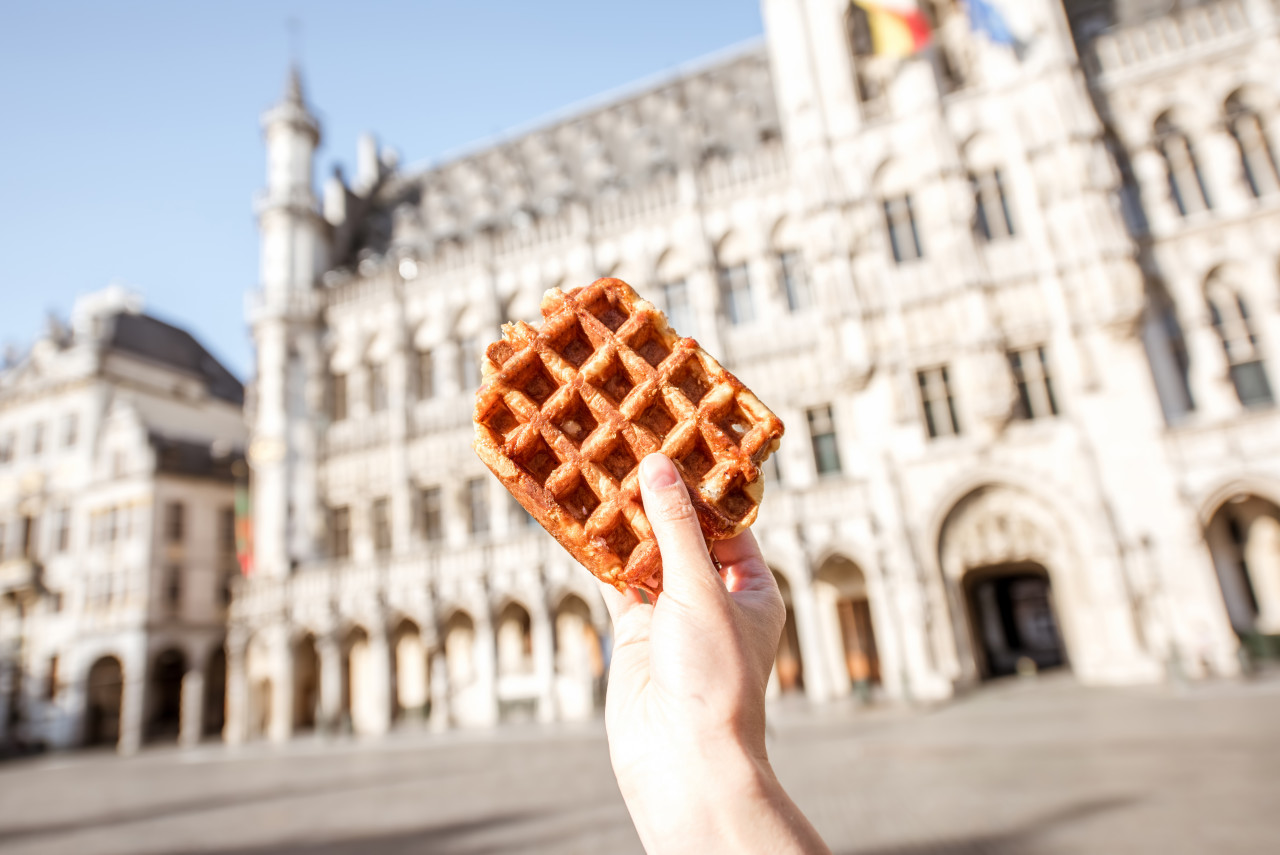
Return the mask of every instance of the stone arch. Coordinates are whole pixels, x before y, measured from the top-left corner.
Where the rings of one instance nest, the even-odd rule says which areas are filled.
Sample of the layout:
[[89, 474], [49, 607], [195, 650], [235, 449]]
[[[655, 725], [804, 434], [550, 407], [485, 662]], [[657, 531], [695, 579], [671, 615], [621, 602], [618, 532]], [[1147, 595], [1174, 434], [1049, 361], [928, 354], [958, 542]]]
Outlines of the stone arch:
[[881, 669], [869, 588], [865, 574], [859, 565], [842, 553], [834, 553], [818, 564], [813, 583], [818, 615], [819, 629], [832, 671], [830, 675], [835, 695], [845, 695], [853, 691], [865, 700], [869, 697], [871, 687], [881, 682]]
[[1269, 406], [1275, 401], [1259, 339], [1259, 326], [1256, 314], [1258, 303], [1248, 292], [1249, 275], [1238, 265], [1229, 263], [1215, 266], [1205, 278], [1203, 289], [1211, 322], [1223, 347], [1229, 378], [1242, 406]]
[[360, 624], [351, 624], [342, 636], [341, 645], [342, 717], [344, 727], [348, 727], [355, 733], [367, 733], [377, 716], [377, 712], [371, 707], [375, 700], [375, 689], [374, 659], [370, 633]]
[[605, 672], [603, 651], [590, 606], [582, 597], [569, 591], [559, 598], [554, 608], [556, 693], [557, 707], [562, 718], [569, 720], [585, 720], [593, 714], [602, 690]]
[[530, 674], [533, 670], [532, 618], [530, 610], [524, 604], [513, 598], [507, 598], [497, 613], [495, 634], [497, 662], [497, 671], [499, 678], [508, 676]]
[[1237, 485], [1234, 489], [1217, 491], [1215, 502], [1204, 521], [1204, 537], [1210, 551], [1231, 627], [1254, 656], [1280, 657], [1280, 505], [1274, 488], [1255, 491]]
[[1164, 160], [1167, 183], [1171, 201], [1180, 216], [1189, 216], [1209, 210], [1213, 203], [1195, 148], [1191, 128], [1193, 124], [1189, 122], [1185, 110], [1167, 109], [1157, 116], [1152, 124], [1151, 136], [1153, 146]]
[[717, 263], [724, 268], [748, 262], [750, 255], [750, 244], [739, 229], [730, 229], [715, 242], [714, 253]]
[[778, 585], [785, 611], [785, 620], [783, 630], [780, 636], [778, 649], [770, 682], [782, 693], [803, 692], [805, 687], [804, 672], [805, 664], [802, 655], [791, 582], [786, 573], [773, 565], [769, 566]]
[[295, 640], [291, 646], [293, 681], [293, 701], [292, 726], [294, 732], [304, 732], [316, 728], [320, 721], [321, 691], [321, 666], [315, 636], [308, 631]]
[[1003, 675], [1033, 665], [1044, 668], [1065, 664], [1074, 639], [1069, 618], [1077, 611], [1071, 588], [1063, 583], [1066, 568], [1075, 566], [1070, 534], [1061, 518], [1035, 494], [1007, 484], [994, 483], [978, 487], [959, 500], [944, 517], [938, 536], [938, 561], [950, 605], [962, 680], [969, 681]]
[[474, 682], [477, 676], [476, 647], [476, 622], [469, 612], [459, 608], [452, 611], [442, 625], [442, 642], [449, 685], [455, 691]]
[[407, 616], [401, 618], [395, 625], [390, 637], [393, 678], [392, 705], [393, 719], [425, 719], [429, 710], [430, 674], [430, 652], [423, 637], [422, 629], [417, 622]]
[[106, 655], [97, 659], [87, 671], [85, 686], [85, 715], [83, 727], [83, 743], [90, 746], [118, 744], [120, 736], [121, 710], [123, 691], [123, 670], [120, 657], [113, 655]]
[[146, 737], [149, 741], [176, 741], [181, 727], [182, 682], [187, 670], [187, 654], [178, 646], [169, 646], [156, 653], [152, 659], [147, 682], [148, 709]]

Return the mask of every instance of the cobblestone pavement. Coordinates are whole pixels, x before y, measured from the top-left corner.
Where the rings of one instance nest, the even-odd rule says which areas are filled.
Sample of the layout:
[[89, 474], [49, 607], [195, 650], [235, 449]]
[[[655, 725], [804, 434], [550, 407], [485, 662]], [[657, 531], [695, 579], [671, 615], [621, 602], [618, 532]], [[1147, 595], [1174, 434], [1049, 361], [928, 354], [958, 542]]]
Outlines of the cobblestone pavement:
[[[1280, 680], [1126, 690], [1081, 689], [1063, 677], [991, 687], [935, 710], [778, 709], [770, 754], [783, 781], [839, 855], [943, 853], [1248, 853], [1280, 851]], [[279, 750], [260, 745], [234, 751], [211, 745], [189, 752], [157, 748], [128, 759], [106, 754], [73, 754], [0, 764], [0, 850], [9, 853], [349, 853], [629, 853], [641, 851], [610, 773], [601, 726], [509, 727], [489, 734], [398, 734], [378, 742], [296, 742]]]

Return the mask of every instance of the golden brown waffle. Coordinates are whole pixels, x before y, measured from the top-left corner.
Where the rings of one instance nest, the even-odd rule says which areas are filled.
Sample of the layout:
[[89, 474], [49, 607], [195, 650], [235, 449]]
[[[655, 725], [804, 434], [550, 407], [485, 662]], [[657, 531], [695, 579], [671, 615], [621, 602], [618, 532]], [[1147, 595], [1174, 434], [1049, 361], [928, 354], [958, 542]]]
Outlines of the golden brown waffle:
[[656, 593], [662, 589], [662, 560], [639, 497], [638, 461], [659, 450], [673, 461], [687, 485], [705, 537], [710, 541], [737, 534], [754, 522], [764, 490], [759, 466], [777, 447], [785, 426], [743, 384], [689, 338], [680, 338], [667, 324], [665, 316], [620, 279], [602, 279], [566, 294], [555, 288], [546, 293], [541, 306], [544, 322], [541, 331], [523, 322], [503, 325], [503, 338], [488, 347], [482, 363], [483, 381], [476, 397], [474, 450], [518, 500], [588, 571], [624, 592], [629, 585]]

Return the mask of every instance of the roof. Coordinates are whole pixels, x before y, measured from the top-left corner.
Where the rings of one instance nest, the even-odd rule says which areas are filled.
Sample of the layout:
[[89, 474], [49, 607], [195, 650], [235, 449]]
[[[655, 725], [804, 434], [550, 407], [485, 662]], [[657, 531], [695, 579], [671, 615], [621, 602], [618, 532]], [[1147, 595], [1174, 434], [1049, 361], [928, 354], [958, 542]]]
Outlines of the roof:
[[1077, 40], [1088, 41], [1104, 29], [1135, 25], [1191, 7], [1203, 5], [1216, 0], [1064, 0], [1064, 5], [1074, 33]]
[[758, 149], [780, 137], [780, 127], [767, 51], [763, 43], [754, 43], [704, 64], [573, 113], [427, 168], [384, 176], [368, 198], [353, 199], [335, 251], [335, 266], [350, 265], [366, 253], [381, 254], [396, 246], [417, 248], [520, 227], [543, 216], [553, 216], [571, 201], [589, 202], [610, 194], [640, 190], [684, 166], [696, 166], [714, 157], [729, 158]]
[[237, 405], [244, 405], [244, 386], [187, 331], [148, 315], [120, 312], [114, 316], [114, 322], [108, 348], [134, 355], [190, 373], [202, 379], [210, 395]]

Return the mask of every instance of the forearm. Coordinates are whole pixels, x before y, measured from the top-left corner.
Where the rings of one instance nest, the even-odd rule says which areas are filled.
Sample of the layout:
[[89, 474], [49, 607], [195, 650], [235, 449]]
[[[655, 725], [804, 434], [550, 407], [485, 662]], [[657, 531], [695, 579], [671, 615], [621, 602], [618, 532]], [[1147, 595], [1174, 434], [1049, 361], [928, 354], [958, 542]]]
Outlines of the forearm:
[[677, 774], [659, 776], [635, 775], [635, 780], [662, 780], [664, 785], [650, 790], [629, 784], [629, 778], [620, 777], [623, 796], [648, 855], [727, 853], [785, 853], [799, 855], [830, 854], [816, 831], [784, 791], [767, 760], [753, 757], [745, 751], [717, 752], [716, 757], [678, 758], [683, 770]]

